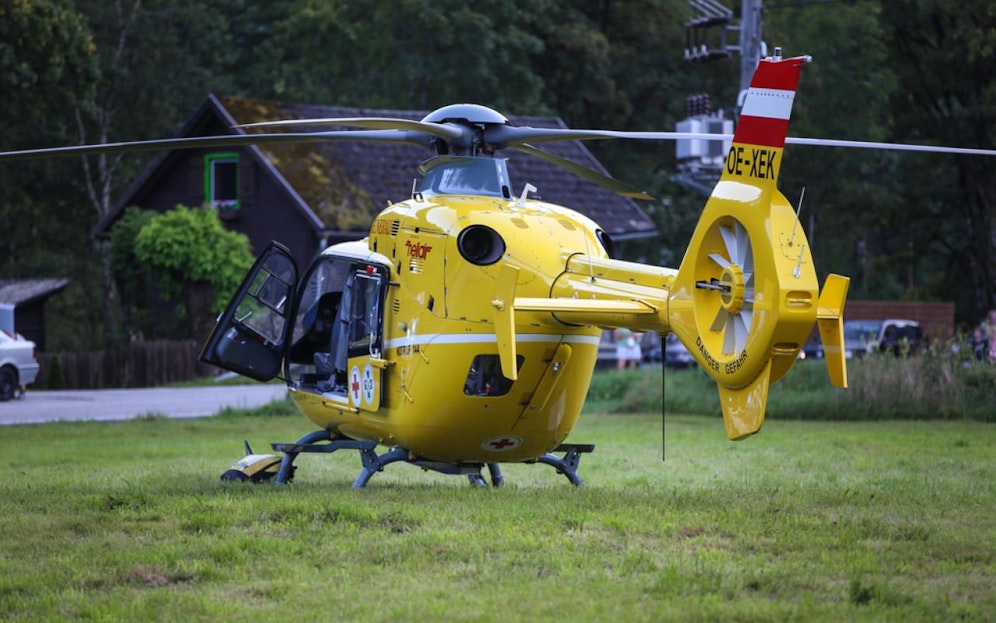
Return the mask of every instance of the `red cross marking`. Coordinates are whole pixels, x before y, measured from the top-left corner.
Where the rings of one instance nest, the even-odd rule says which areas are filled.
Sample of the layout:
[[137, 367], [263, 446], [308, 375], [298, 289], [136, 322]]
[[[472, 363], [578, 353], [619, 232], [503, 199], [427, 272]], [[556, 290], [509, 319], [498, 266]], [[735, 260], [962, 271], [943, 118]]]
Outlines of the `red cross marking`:
[[515, 445], [514, 441], [507, 438], [502, 438], [502, 439], [495, 441], [490, 442], [489, 446], [490, 445], [496, 449], [499, 450], [506, 448], [506, 447]]

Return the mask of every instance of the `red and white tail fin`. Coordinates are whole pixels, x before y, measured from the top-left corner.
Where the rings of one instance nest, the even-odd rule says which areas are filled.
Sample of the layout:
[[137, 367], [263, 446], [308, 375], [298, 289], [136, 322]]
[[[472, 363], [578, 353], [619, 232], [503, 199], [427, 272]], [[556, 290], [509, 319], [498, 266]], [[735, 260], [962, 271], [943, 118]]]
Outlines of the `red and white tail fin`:
[[736, 179], [771, 189], [777, 181], [781, 158], [781, 151], [785, 144], [793, 103], [802, 65], [812, 60], [807, 55], [783, 60], [777, 57], [760, 61], [745, 97], [722, 179]]
[[793, 103], [802, 65], [812, 60], [807, 55], [786, 59], [765, 59], [760, 62], [751, 81], [741, 112], [740, 121], [735, 137], [738, 142], [765, 145], [782, 148], [786, 137]]

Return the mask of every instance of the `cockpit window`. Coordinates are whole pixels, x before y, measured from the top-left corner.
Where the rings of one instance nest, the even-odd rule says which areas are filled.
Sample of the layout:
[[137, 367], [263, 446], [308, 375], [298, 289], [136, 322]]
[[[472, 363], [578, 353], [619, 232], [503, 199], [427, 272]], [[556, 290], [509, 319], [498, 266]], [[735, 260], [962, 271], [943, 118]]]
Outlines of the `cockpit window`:
[[471, 157], [436, 157], [421, 166], [424, 174], [419, 190], [424, 196], [447, 194], [460, 194], [479, 195], [509, 198], [510, 194], [506, 163], [504, 159], [498, 159]]

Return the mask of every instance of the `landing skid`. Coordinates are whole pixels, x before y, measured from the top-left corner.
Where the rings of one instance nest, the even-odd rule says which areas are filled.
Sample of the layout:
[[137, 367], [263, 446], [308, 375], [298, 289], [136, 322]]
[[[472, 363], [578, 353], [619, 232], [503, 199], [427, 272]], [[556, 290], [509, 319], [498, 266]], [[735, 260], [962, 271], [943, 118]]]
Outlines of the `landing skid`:
[[[477, 486], [487, 486], [487, 482], [482, 474], [482, 468], [487, 467], [491, 486], [498, 487], [505, 483], [498, 463], [451, 463], [422, 460], [412, 457], [408, 450], [395, 448], [381, 454], [376, 453], [377, 442], [332, 437], [328, 431], [322, 430], [310, 433], [293, 443], [272, 443], [273, 450], [285, 453], [275, 478], [275, 485], [289, 482], [294, 473], [294, 461], [300, 453], [331, 453], [340, 450], [358, 450], [363, 468], [353, 484], [353, 488], [364, 488], [374, 474], [391, 464], [401, 462], [445, 474], [466, 476], [471, 484]], [[583, 482], [577, 473], [581, 455], [594, 451], [594, 444], [562, 444], [551, 452], [538, 457], [534, 462], [552, 466], [575, 486], [582, 486]], [[560, 457], [556, 453], [564, 453]]]

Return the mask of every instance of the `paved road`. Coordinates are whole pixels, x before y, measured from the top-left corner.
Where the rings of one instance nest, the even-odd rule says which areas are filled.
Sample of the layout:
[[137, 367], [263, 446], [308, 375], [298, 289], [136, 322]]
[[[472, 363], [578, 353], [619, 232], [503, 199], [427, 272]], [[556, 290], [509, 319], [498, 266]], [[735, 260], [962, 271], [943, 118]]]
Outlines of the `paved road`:
[[206, 387], [103, 390], [30, 391], [22, 398], [0, 403], [0, 425], [49, 422], [63, 420], [121, 420], [154, 414], [165, 415], [176, 418], [190, 418], [214, 415], [226, 407], [255, 407], [285, 397], [288, 389], [282, 384], [250, 385]]

